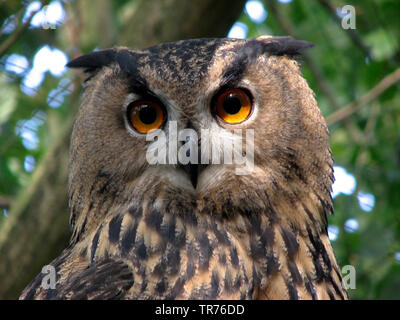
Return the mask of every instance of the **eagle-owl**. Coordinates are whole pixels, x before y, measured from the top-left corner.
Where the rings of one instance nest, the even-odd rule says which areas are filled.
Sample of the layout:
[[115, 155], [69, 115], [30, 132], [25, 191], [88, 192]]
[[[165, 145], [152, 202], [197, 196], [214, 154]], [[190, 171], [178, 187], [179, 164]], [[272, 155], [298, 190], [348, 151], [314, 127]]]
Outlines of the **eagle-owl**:
[[[327, 233], [327, 215], [333, 211], [330, 192], [333, 179], [333, 159], [328, 143], [328, 130], [312, 92], [301, 74], [299, 63], [295, 58], [302, 50], [312, 46], [309, 42], [283, 37], [262, 37], [254, 39], [199, 39], [160, 44], [141, 51], [124, 48], [116, 48], [92, 52], [69, 62], [68, 67], [84, 69], [87, 74], [82, 102], [73, 130], [70, 151], [69, 184], [72, 235], [69, 246], [50, 265], [56, 269], [55, 290], [42, 285], [43, 274], [39, 274], [23, 292], [21, 298], [28, 299], [344, 299], [348, 297]], [[237, 172], [244, 164], [225, 160], [226, 151], [222, 146], [239, 141], [243, 148], [232, 152], [239, 157], [252, 152], [247, 172]], [[149, 161], [151, 151], [156, 159], [165, 158], [165, 162]]]

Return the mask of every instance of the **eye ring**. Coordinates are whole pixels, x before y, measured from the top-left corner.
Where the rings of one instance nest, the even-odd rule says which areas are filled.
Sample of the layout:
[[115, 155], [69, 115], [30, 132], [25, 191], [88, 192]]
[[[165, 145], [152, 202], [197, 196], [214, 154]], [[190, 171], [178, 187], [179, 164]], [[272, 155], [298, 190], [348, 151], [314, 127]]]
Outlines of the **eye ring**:
[[127, 110], [127, 114], [128, 120], [134, 130], [141, 134], [146, 134], [157, 129], [161, 128], [165, 121], [166, 117], [166, 113], [164, 107], [160, 104], [154, 101], [148, 100], [138, 100], [133, 102], [128, 106]]
[[220, 119], [225, 123], [230, 124], [239, 124], [247, 120], [250, 116], [252, 112], [252, 100], [251, 96], [247, 90], [239, 88], [235, 88], [224, 91], [215, 98], [215, 102], [213, 108], [213, 113]]

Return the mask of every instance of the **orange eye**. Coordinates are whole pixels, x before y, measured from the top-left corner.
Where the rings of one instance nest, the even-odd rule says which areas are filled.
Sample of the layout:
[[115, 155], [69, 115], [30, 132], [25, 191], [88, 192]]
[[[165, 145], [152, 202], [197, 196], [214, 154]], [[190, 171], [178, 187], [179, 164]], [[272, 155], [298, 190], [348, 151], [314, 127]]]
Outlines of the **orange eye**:
[[145, 134], [149, 132], [157, 129], [161, 127], [164, 122], [165, 116], [164, 110], [158, 103], [151, 101], [140, 100], [132, 103], [128, 108], [128, 118], [135, 130], [140, 133]]
[[250, 114], [252, 109], [251, 100], [249, 96], [245, 90], [236, 88], [237, 89], [231, 89], [224, 92], [218, 96], [215, 105], [215, 112], [218, 116], [220, 118], [227, 123], [232, 124], [236, 124], [240, 123], [244, 121], [248, 118]]

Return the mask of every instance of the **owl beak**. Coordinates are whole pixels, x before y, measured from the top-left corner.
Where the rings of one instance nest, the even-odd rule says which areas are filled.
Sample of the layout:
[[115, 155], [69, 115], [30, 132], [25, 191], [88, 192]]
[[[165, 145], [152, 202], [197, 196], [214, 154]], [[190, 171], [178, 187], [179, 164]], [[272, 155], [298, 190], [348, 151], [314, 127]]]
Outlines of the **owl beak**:
[[194, 188], [195, 189], [196, 189], [198, 181], [198, 178], [201, 173], [207, 166], [208, 165], [200, 164], [195, 164], [189, 163], [185, 165], [180, 165], [181, 167], [188, 176]]
[[194, 188], [196, 189], [198, 180], [199, 169], [199, 165], [198, 164], [194, 164], [190, 163], [189, 164], [183, 165], [181, 165], [182, 169], [185, 171], [189, 178]]
[[[195, 159], [197, 163], [192, 163], [190, 160], [188, 164], [180, 164], [180, 166], [188, 176], [194, 188], [195, 189], [196, 189], [200, 172], [204, 169], [205, 165], [198, 164], [199, 162], [199, 158]], [[191, 121], [189, 121], [186, 126], [186, 130], [187, 129], [193, 130], [196, 134], [192, 137], [187, 136], [186, 139], [185, 143], [190, 143], [190, 139], [194, 139], [195, 144], [195, 148], [199, 148], [197, 149], [200, 150], [201, 145], [201, 140], [196, 137], [198, 137], [196, 128], [194, 126]], [[191, 154], [190, 148], [186, 151], [186, 155], [189, 159], [190, 158]]]

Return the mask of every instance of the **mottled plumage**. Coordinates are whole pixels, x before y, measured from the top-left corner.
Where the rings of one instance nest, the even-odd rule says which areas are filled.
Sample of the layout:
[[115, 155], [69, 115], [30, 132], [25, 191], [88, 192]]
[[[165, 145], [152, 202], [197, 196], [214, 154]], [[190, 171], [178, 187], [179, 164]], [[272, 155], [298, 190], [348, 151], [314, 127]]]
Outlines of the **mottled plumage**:
[[[341, 275], [327, 233], [327, 215], [333, 211], [330, 193], [333, 180], [332, 157], [328, 143], [328, 131], [311, 90], [302, 76], [299, 65], [294, 57], [312, 44], [287, 37], [262, 37], [250, 40], [216, 39], [188, 40], [158, 45], [141, 51], [119, 48], [94, 52], [71, 61], [69, 67], [85, 69], [88, 74], [82, 104], [75, 123], [71, 142], [69, 178], [72, 235], [69, 247], [51, 263], [57, 270], [56, 289], [44, 289], [41, 285], [43, 275], [39, 274], [20, 296], [24, 299], [313, 299], [347, 298], [347, 291], [342, 288]], [[254, 129], [254, 170], [249, 175], [236, 175], [236, 164], [210, 164], [195, 169], [195, 184], [181, 165], [169, 164], [150, 165], [146, 159], [146, 151], [149, 144], [145, 137], [133, 132], [126, 120], [126, 101], [145, 98], [157, 101], [166, 107], [167, 119], [162, 129], [167, 133], [171, 121], [177, 121], [177, 128], [210, 129], [212, 144], [223, 138], [222, 129]], [[243, 88], [252, 95], [252, 112], [247, 120], [235, 125], [223, 123], [212, 115], [211, 106], [217, 94], [231, 88]]]

